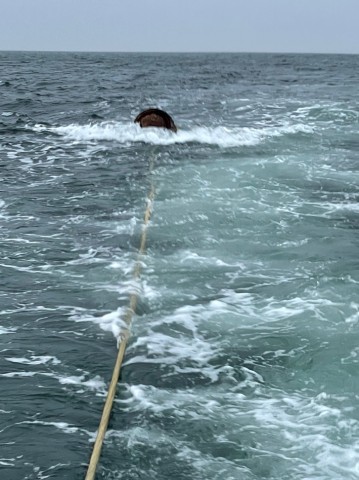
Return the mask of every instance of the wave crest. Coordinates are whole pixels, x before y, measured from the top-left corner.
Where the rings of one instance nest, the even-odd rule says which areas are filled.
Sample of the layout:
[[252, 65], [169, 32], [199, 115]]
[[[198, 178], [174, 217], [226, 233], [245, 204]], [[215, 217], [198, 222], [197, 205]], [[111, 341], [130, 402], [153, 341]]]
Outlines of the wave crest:
[[180, 130], [176, 133], [161, 129], [152, 128], [142, 129], [138, 126], [134, 124], [125, 124], [117, 122], [101, 122], [101, 123], [82, 125], [76, 124], [72, 124], [65, 126], [47, 128], [41, 125], [37, 125], [33, 128], [37, 131], [48, 131], [65, 137], [76, 142], [105, 141], [114, 141], [125, 144], [138, 142], [159, 145], [166, 145], [192, 143], [198, 143], [228, 148], [232, 147], [257, 145], [269, 138], [298, 133], [313, 133], [313, 128], [307, 125], [303, 124], [286, 125], [275, 127], [253, 128], [255, 127], [226, 127], [222, 126], [210, 127], [197, 127], [187, 130]]

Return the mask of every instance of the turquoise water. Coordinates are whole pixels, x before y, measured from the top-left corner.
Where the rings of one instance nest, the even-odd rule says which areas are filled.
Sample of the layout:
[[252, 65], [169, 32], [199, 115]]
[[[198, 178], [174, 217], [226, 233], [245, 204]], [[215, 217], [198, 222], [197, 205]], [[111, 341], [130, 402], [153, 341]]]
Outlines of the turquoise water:
[[[77, 479], [84, 478], [117, 351], [116, 346], [131, 293], [138, 292], [140, 299], [97, 476], [101, 479], [285, 479], [359, 479], [358, 283], [359, 99], [357, 88], [359, 56], [214, 54], [70, 54], [2, 53], [0, 67], [0, 157], [1, 167], [0, 212], [1, 244], [0, 333], [1, 431], [0, 474], [3, 479]], [[179, 127], [178, 134], [155, 129], [141, 130], [132, 120], [142, 109], [154, 106], [166, 109]], [[133, 278], [149, 189], [156, 189], [140, 281]]]

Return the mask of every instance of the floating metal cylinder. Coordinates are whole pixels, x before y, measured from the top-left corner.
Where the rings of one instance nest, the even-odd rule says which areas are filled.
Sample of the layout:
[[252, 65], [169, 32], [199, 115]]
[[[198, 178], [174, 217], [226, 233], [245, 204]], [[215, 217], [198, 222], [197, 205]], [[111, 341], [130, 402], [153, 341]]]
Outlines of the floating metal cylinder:
[[164, 111], [156, 108], [152, 108], [146, 110], [142, 112], [135, 118], [134, 122], [140, 124], [141, 128], [154, 127], [164, 128], [172, 131], [177, 133], [177, 128], [171, 116]]

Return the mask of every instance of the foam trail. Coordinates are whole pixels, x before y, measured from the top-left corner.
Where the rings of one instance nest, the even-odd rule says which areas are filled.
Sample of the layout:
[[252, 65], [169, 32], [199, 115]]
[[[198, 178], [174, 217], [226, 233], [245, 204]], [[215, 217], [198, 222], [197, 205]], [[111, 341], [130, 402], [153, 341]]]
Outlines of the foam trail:
[[241, 128], [237, 127], [225, 127], [221, 126], [213, 127], [195, 127], [189, 130], [178, 130], [177, 134], [163, 129], [158, 129], [152, 128], [142, 129], [138, 126], [133, 124], [123, 124], [116, 122], [100, 122], [102, 123], [84, 125], [72, 124], [65, 126], [47, 128], [41, 125], [34, 126], [35, 131], [48, 131], [60, 135], [77, 142], [100, 141], [116, 141], [120, 143], [127, 143], [140, 142], [158, 145], [165, 145], [191, 143], [191, 142], [217, 146], [225, 148], [244, 146], [251, 146], [259, 144], [268, 138], [281, 136], [286, 134], [307, 133], [313, 133], [313, 128], [304, 124], [288, 124], [278, 127], [254, 128], [245, 127]]

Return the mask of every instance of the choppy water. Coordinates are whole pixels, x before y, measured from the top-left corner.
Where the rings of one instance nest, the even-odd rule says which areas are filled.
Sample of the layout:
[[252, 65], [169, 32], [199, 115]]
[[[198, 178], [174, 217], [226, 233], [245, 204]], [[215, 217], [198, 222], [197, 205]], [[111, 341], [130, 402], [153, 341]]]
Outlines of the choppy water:
[[[139, 291], [141, 297], [97, 479], [253, 480], [264, 479], [350, 480], [359, 479], [359, 302], [358, 298], [359, 160], [359, 56], [251, 55], [189, 55], [0, 53], [0, 225], [1, 231], [0, 358], [0, 478], [6, 480], [83, 479], [116, 354], [116, 341], [131, 291]], [[131, 122], [142, 109], [154, 106], [168, 110], [179, 127], [179, 134], [154, 129], [142, 130]], [[132, 273], [140, 238], [147, 193], [152, 183], [156, 193], [141, 281], [133, 282]], [[155, 157], [154, 170], [149, 174], [150, 158]]]

